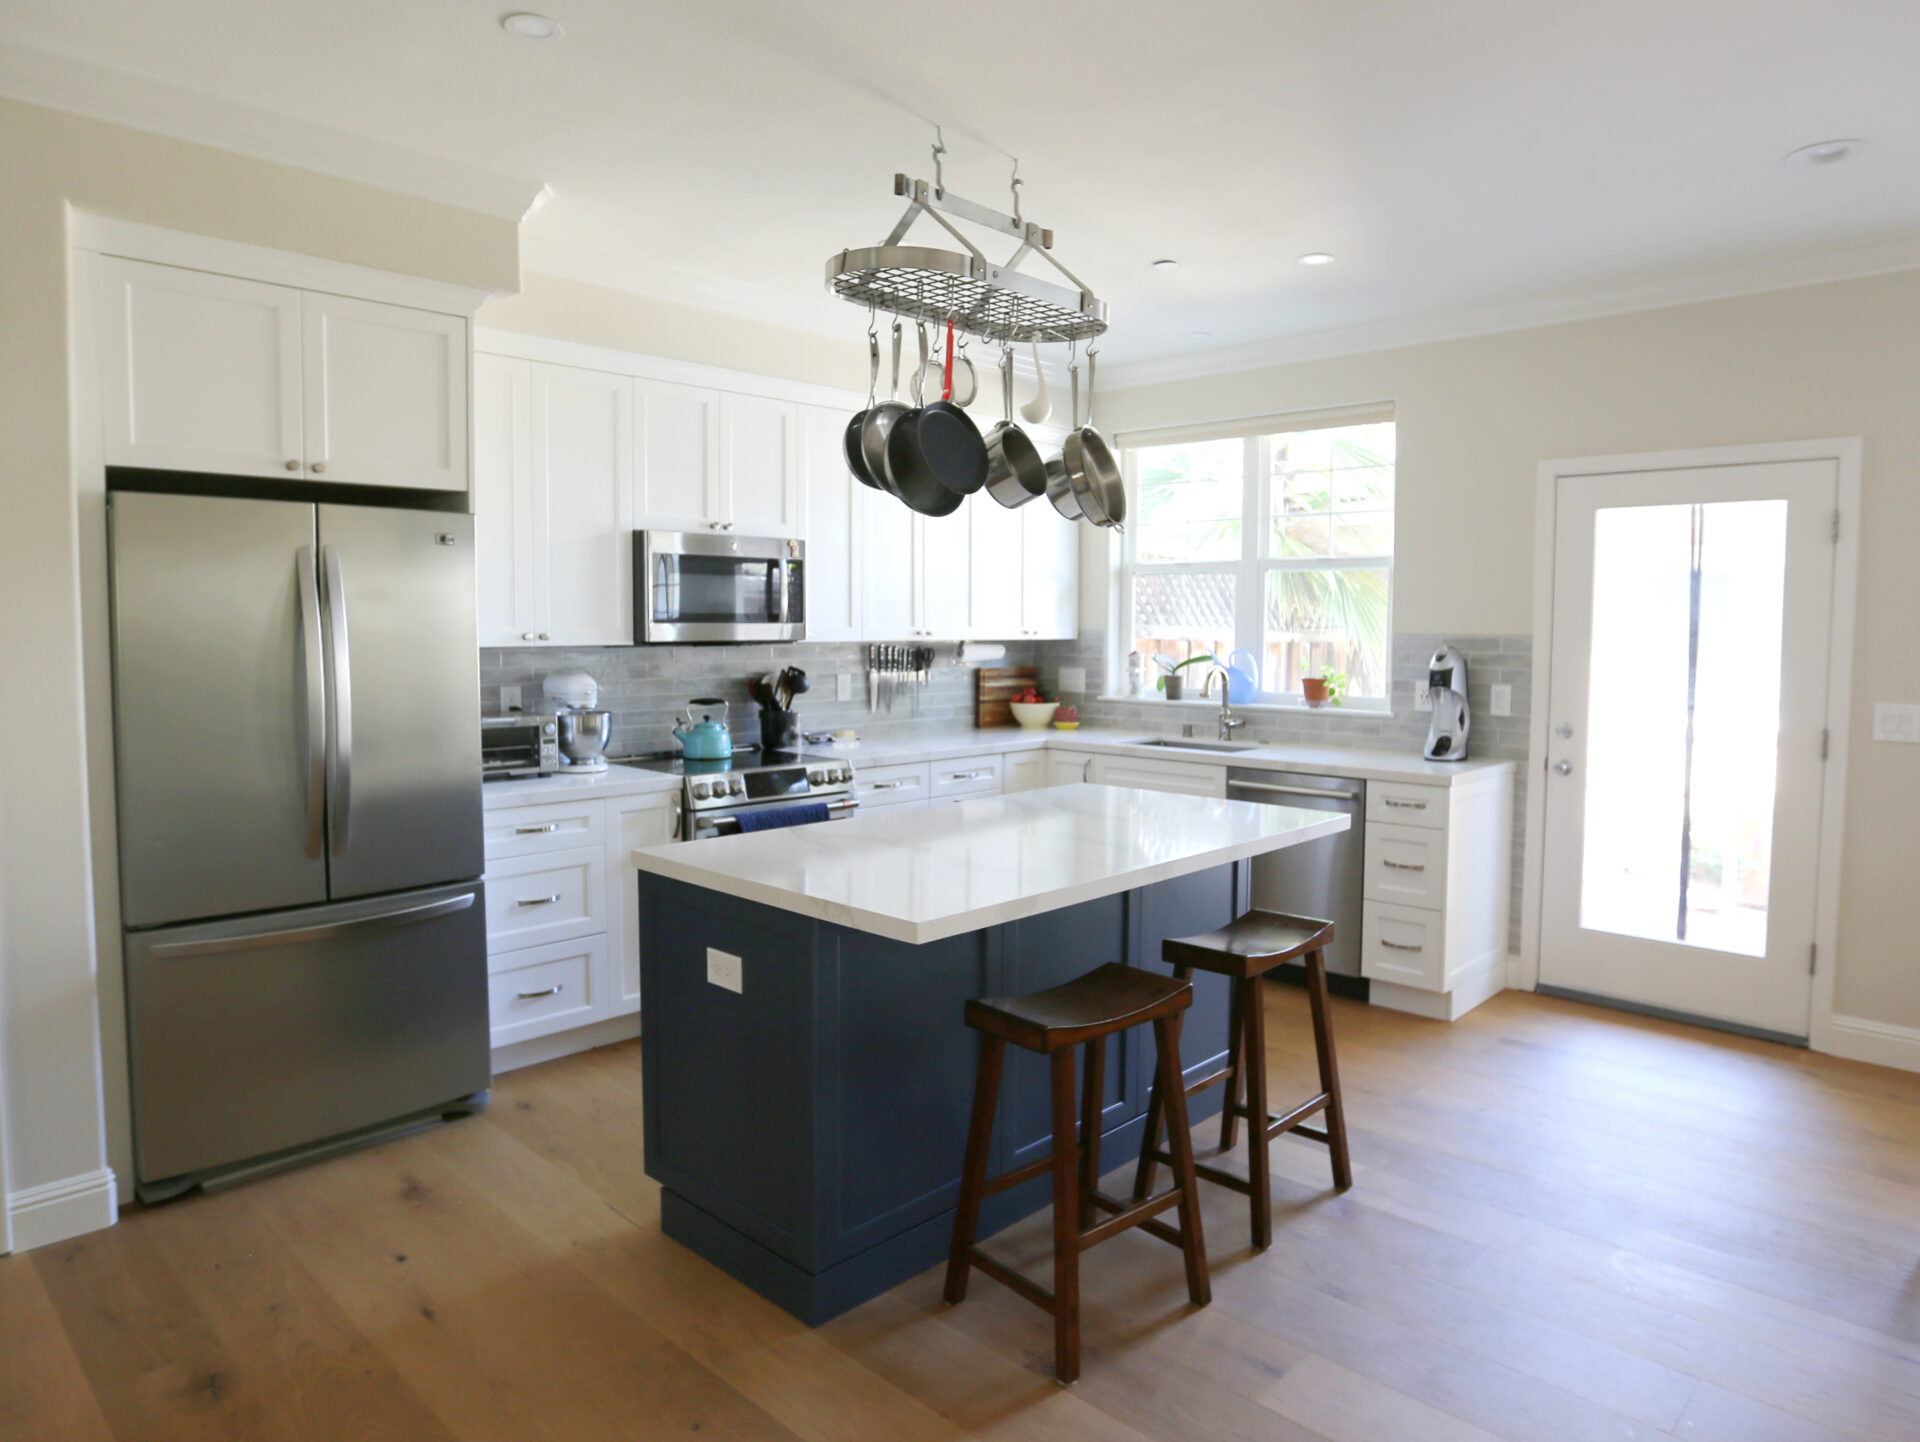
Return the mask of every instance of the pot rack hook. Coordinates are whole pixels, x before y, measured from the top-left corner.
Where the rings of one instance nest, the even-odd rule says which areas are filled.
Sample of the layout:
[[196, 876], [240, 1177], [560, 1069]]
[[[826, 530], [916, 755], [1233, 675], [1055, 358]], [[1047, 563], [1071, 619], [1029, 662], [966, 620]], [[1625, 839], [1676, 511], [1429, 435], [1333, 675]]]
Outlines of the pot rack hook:
[[941, 157], [946, 153], [941, 126], [936, 124], [936, 138], [932, 151], [935, 179], [935, 195], [944, 199], [944, 189]]
[[1025, 226], [1021, 212], [1020, 188], [1023, 183], [1019, 175], [1019, 158], [1013, 157], [1011, 187], [1013, 206], [1013, 217], [1017, 225]]

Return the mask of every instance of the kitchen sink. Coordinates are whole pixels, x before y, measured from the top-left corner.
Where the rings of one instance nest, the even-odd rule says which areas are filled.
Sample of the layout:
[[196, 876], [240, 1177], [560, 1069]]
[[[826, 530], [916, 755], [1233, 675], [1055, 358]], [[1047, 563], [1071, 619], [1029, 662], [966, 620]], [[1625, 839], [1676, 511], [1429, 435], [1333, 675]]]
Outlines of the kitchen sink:
[[1249, 742], [1217, 741], [1192, 738], [1152, 738], [1130, 743], [1145, 746], [1172, 749], [1222, 753], [1235, 753], [1257, 749], [1261, 743]]

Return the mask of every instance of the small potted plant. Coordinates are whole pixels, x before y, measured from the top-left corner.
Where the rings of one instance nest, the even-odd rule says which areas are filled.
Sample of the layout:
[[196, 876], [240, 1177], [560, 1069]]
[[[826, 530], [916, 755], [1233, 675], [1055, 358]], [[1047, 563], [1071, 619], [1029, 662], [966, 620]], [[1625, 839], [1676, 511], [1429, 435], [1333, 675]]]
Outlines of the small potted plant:
[[1054, 714], [1053, 725], [1055, 729], [1068, 730], [1078, 729], [1079, 721], [1079, 715], [1076, 707], [1062, 704], [1058, 707]]
[[1303, 696], [1308, 707], [1315, 708], [1330, 706], [1337, 707], [1342, 706], [1348, 683], [1345, 674], [1327, 666], [1318, 677], [1302, 677]]
[[1185, 668], [1205, 663], [1213, 663], [1214, 657], [1209, 653], [1196, 656], [1190, 656], [1178, 663], [1169, 662], [1163, 657], [1155, 655], [1154, 659], [1163, 669], [1163, 675], [1158, 678], [1156, 685], [1169, 701], [1177, 701], [1183, 699], [1185, 678], [1180, 674]]

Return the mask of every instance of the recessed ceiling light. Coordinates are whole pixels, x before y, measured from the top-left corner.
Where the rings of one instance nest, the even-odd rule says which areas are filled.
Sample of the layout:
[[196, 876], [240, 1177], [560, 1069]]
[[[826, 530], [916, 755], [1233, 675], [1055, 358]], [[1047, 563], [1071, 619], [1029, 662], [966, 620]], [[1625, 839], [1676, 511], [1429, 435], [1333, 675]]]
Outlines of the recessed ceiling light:
[[1806, 145], [1789, 152], [1784, 159], [1816, 166], [1836, 163], [1847, 158], [1864, 145], [1865, 141], [1859, 138], [1837, 138]]
[[1313, 252], [1302, 255], [1298, 258], [1300, 264], [1315, 266], [1330, 264], [1335, 258], [1331, 253], [1323, 252]]
[[520, 38], [535, 39], [547, 39], [560, 35], [560, 26], [549, 17], [529, 12], [516, 12], [503, 17], [500, 23], [507, 32]]
[[1171, 258], [1160, 258], [1152, 261], [1151, 263], [1154, 268], [1171, 268], [1177, 266], [1178, 260]]
[[1213, 332], [1205, 330], [1195, 330], [1187, 333], [1188, 339], [1198, 340], [1211, 339]]

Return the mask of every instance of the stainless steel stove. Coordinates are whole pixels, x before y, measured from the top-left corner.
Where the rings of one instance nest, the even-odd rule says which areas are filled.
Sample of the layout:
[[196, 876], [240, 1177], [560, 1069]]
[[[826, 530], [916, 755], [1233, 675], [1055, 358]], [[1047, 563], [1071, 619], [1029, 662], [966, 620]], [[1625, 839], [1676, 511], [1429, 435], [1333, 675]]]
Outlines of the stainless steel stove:
[[673, 751], [609, 759], [682, 778], [679, 838], [686, 841], [741, 831], [740, 815], [808, 803], [825, 803], [831, 820], [852, 816], [859, 808], [853, 794], [853, 765], [846, 756], [798, 752], [766, 752], [745, 748], [726, 759], [690, 760]]

